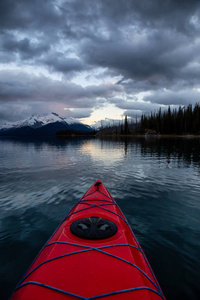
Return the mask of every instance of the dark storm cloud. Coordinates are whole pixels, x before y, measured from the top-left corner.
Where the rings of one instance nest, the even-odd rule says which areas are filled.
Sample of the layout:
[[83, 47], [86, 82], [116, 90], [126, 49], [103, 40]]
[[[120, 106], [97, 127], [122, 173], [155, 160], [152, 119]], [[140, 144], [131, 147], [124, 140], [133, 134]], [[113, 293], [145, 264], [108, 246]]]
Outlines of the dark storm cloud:
[[92, 109], [87, 109], [83, 108], [85, 109], [73, 109], [71, 112], [71, 116], [75, 118], [86, 118], [90, 116], [92, 112]]
[[175, 82], [185, 80], [184, 84], [189, 80], [193, 85], [199, 78], [199, 65], [193, 66], [193, 73], [190, 72], [186, 74], [189, 64], [199, 58], [199, 41], [194, 39], [199, 31], [192, 22], [192, 18], [195, 14], [199, 15], [199, 1], [167, 1], [163, 2], [159, 1], [116, 1], [116, 6], [102, 6], [102, 13], [107, 34], [103, 43], [101, 38], [82, 42], [82, 55], [87, 62], [96, 66], [100, 65], [108, 68], [123, 76], [124, 79], [130, 78], [140, 83], [145, 80], [148, 83], [146, 89], [158, 88], [161, 86], [169, 86]]
[[18, 40], [13, 36], [11, 37], [12, 36], [5, 38], [2, 44], [2, 49], [6, 52], [8, 51], [12, 53], [19, 54], [22, 60], [25, 59], [31, 59], [34, 57], [40, 56], [42, 54], [47, 52], [50, 48], [46, 43], [35, 43], [31, 42], [28, 38], [25, 38]]
[[[23, 119], [26, 114], [27, 109], [27, 105], [25, 108], [24, 105], [17, 104], [13, 104], [12, 107], [12, 109], [9, 104], [4, 103], [3, 106], [1, 103], [0, 116], [0, 121], [1, 119], [0, 125], [1, 125], [7, 122], [6, 121], [10, 122], [15, 121], [22, 119]], [[28, 111], [28, 112], [30, 116], [31, 110]]]
[[[121, 94], [126, 94], [126, 99], [133, 98], [139, 92], [149, 91], [149, 95], [144, 97], [144, 103], [140, 110], [154, 109], [155, 105], [185, 105], [187, 101], [197, 101], [199, 93], [198, 89], [200, 76], [200, 0], [169, 0], [165, 1], [155, 0], [108, 0], [70, 0], [66, 1], [54, 0], [17, 0], [0, 1], [0, 63], [5, 65], [14, 64], [22, 69], [24, 64], [37, 68], [44, 68], [52, 74], [56, 73], [64, 77], [60, 81], [18, 72], [13, 74], [4, 71], [0, 75], [0, 99], [1, 103], [20, 101], [27, 104], [31, 107], [35, 101], [42, 103], [60, 102], [68, 108], [84, 108], [91, 109], [97, 107], [101, 101], [113, 102], [117, 107], [129, 110], [137, 110], [129, 100], [124, 100]], [[84, 75], [86, 79], [99, 68], [103, 68], [104, 72], [100, 73], [96, 72], [96, 79], [100, 80], [104, 76], [118, 78], [114, 86], [105, 84], [91, 85], [85, 88], [70, 81], [78, 75]]]
[[63, 53], [59, 52], [55, 52], [48, 55], [46, 57], [43, 61], [43, 63], [46, 63], [49, 67], [51, 70], [64, 73], [69, 73], [67, 72], [73, 73], [82, 71], [87, 70], [87, 68], [84, 63], [83, 61], [78, 58], [70, 58], [66, 57]]
[[102, 1], [105, 5], [103, 10], [107, 17], [117, 23], [119, 19], [122, 24], [127, 23], [133, 23], [133, 17], [135, 23], [143, 27], [150, 27], [158, 29], [163, 28], [173, 28], [179, 31], [188, 31], [190, 17], [195, 11], [199, 9], [199, 0], [186, 1], [188, 0], [170, 0], [164, 1], [154, 0], [150, 0], [136, 1], [138, 0], [126, 1], [121, 0], [119, 1], [112, 1], [113, 5], [111, 7], [110, 2], [106, 1]]
[[53, 28], [53, 26], [57, 26], [60, 24], [61, 16], [57, 11], [54, 5], [56, 1], [50, 0], [49, 1], [43, 0], [31, 0], [33, 1], [22, 0], [14, 1], [12, 0], [0, 1], [0, 28], [3, 30], [17, 30], [15, 29], [24, 30], [31, 30], [34, 28], [38, 30], [41, 29], [42, 32], [47, 27]]
[[178, 91], [164, 90], [160, 90], [155, 93], [155, 92], [150, 95], [145, 97], [144, 100], [149, 101], [152, 103], [158, 104], [161, 105], [185, 105], [194, 104], [200, 102], [200, 93], [196, 90], [190, 89], [186, 89], [184, 90]]
[[[31, 106], [35, 112], [38, 108], [39, 113], [41, 113], [40, 105], [42, 108], [42, 112], [45, 112], [44, 108], [46, 104], [46, 112], [48, 109], [46, 103], [52, 107], [52, 103], [56, 103], [64, 108], [73, 108], [73, 116], [82, 118], [87, 117], [91, 114], [93, 108], [98, 107], [104, 102], [107, 97], [113, 97], [120, 91], [120, 87], [112, 84], [93, 85], [85, 87], [76, 84], [65, 80], [53, 80], [47, 77], [31, 75], [24, 72], [4, 71], [0, 71], [0, 103], [1, 107], [0, 114], [2, 120], [6, 120], [6, 116], [8, 120], [15, 120], [20, 116], [31, 114]], [[12, 117], [7, 117], [9, 113]], [[15, 113], [12, 112], [14, 108]]]
[[93, 65], [107, 67], [113, 70], [118, 74], [122, 75], [124, 79], [130, 78], [138, 82], [147, 81], [148, 83], [147, 88], [150, 88], [164, 85], [166, 86], [171, 85], [174, 81], [189, 80], [195, 83], [195, 80], [199, 79], [199, 64], [193, 66], [193, 73], [189, 68], [189, 64], [198, 59], [199, 61], [199, 48], [200, 44], [198, 40], [194, 44], [192, 38], [175, 32], [166, 31], [162, 32], [155, 31], [139, 35], [135, 41], [128, 40], [124, 40], [123, 37], [113, 41], [108, 41], [104, 43], [99, 42], [95, 44], [91, 41], [88, 48], [88, 42], [82, 45], [83, 56], [88, 63]]
[[[70, 107], [90, 107], [96, 104], [94, 99], [99, 98], [105, 98], [111, 96], [120, 91], [120, 87], [113, 85], [109, 85], [105, 84], [94, 86], [96, 85], [91, 86], [83, 87], [68, 81], [53, 80], [47, 77], [43, 76], [28, 75], [28, 74], [22, 72], [0, 71], [0, 101], [12, 101], [19, 100], [30, 101], [34, 100], [39, 101], [45, 101], [46, 98], [50, 101], [58, 100], [63, 102]], [[84, 105], [82, 101], [82, 100], [84, 100]]]
[[129, 116], [135, 115], [137, 114], [141, 114], [141, 112], [147, 113], [151, 111], [156, 111], [159, 107], [158, 103], [152, 103], [146, 99], [147, 100], [142, 102], [135, 100], [137, 101], [132, 101], [128, 100], [128, 101], [123, 100], [121, 101], [117, 104], [115, 105], [118, 107], [126, 110], [124, 114], [126, 114]]

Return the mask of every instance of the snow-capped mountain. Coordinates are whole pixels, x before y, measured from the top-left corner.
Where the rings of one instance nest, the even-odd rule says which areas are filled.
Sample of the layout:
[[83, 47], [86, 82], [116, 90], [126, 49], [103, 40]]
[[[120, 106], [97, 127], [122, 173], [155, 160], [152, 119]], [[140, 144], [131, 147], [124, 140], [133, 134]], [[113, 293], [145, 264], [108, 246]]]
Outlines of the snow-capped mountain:
[[107, 118], [106, 119], [99, 121], [92, 125], [91, 126], [94, 130], [98, 130], [105, 127], [112, 126], [119, 126], [121, 123], [121, 121], [116, 119], [116, 120], [111, 119]]
[[76, 131], [89, 132], [94, 130], [91, 127], [80, 122], [74, 118], [73, 117], [65, 118], [61, 117], [57, 114], [56, 113], [52, 113], [44, 116], [40, 116], [34, 115], [27, 119], [20, 121], [12, 123], [7, 123], [0, 127], [0, 135], [7, 135], [5, 136], [12, 135], [55, 135], [57, 131], [65, 130]]
[[47, 125], [47, 124], [52, 123], [58, 122], [67, 123], [68, 125], [75, 124], [81, 124], [79, 121], [74, 118], [70, 117], [68, 118], [63, 118], [58, 115], [58, 114], [51, 112], [53, 113], [44, 116], [40, 116], [34, 115], [27, 119], [21, 121], [13, 122], [8, 122], [2, 126], [1, 125], [0, 129], [5, 129], [18, 128], [28, 126], [34, 128], [35, 128]]

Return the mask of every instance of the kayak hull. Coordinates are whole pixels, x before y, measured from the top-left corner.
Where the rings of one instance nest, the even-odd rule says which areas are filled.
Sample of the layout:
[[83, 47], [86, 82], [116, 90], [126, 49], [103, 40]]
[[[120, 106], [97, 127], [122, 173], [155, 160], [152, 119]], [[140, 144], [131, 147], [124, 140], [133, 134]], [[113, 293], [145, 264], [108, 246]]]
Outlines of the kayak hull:
[[[146, 299], [165, 299], [160, 287], [145, 255], [131, 229], [126, 218], [108, 191], [100, 180], [97, 180], [72, 209], [65, 219], [44, 246], [16, 288], [11, 298], [12, 300], [59, 299], [106, 299], [111, 300], [126, 299]], [[110, 237], [105, 237], [97, 234], [99, 233], [107, 234], [109, 230], [112, 231]], [[77, 236], [76, 231], [83, 231], [83, 237]], [[112, 222], [115, 224], [116, 228], [111, 228]]]

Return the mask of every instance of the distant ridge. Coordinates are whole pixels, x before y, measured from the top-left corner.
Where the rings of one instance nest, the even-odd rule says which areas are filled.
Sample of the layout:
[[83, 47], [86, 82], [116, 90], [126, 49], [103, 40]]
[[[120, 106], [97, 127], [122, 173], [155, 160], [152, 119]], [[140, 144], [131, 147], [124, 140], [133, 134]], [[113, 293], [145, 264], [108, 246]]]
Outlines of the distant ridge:
[[86, 132], [88, 133], [94, 131], [91, 127], [80, 122], [72, 117], [65, 118], [61, 117], [56, 113], [53, 112], [50, 114], [42, 116], [34, 115], [24, 120], [16, 122], [11, 123], [11, 122], [7, 123], [0, 127], [0, 136], [29, 136], [27, 137], [36, 136], [50, 136], [55, 135], [59, 131], [65, 130], [71, 132], [75, 131], [80, 132]]

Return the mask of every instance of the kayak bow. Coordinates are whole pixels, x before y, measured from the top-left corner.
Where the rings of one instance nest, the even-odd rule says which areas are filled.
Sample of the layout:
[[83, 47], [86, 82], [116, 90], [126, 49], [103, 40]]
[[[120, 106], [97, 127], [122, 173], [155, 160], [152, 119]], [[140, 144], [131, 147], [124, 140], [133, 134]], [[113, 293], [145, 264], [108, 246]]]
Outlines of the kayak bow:
[[87, 300], [98, 299], [117, 300], [121, 299], [130, 300], [134, 299], [147, 300], [159, 300], [165, 298], [155, 276], [143, 251], [132, 231], [128, 222], [121, 210], [101, 181], [97, 180], [84, 195], [73, 208], [58, 228], [44, 246], [16, 288], [11, 298], [13, 300], [28, 300], [49, 299], [47, 300], [83, 299]]

